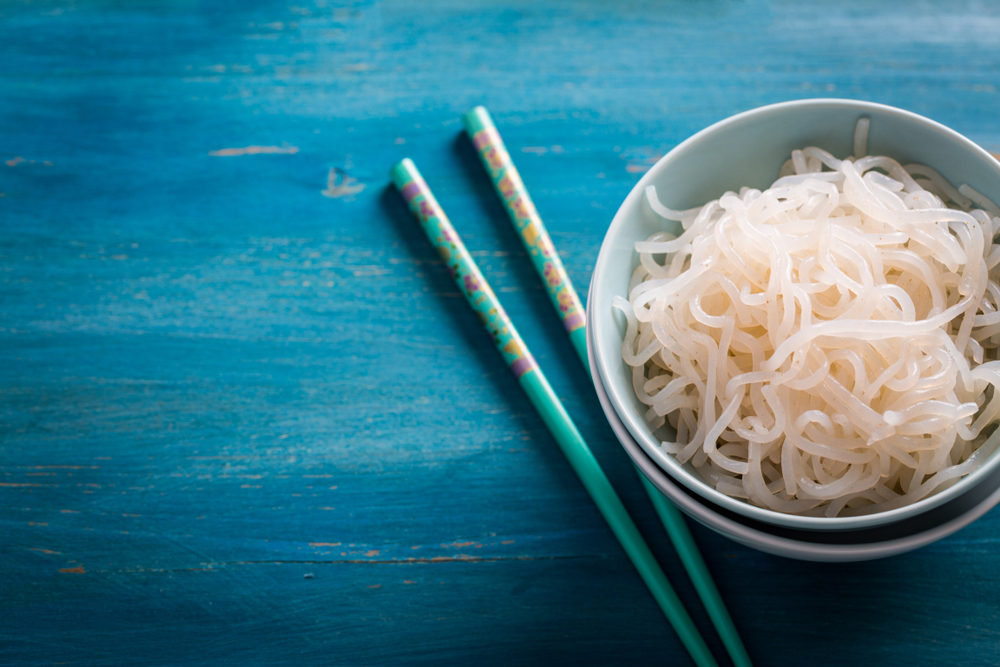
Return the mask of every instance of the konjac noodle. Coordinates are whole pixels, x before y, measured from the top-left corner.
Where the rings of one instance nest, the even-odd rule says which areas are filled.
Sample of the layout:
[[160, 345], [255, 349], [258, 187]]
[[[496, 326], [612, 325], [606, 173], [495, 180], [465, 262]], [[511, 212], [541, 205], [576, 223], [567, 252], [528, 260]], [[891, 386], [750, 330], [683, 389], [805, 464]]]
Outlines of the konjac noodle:
[[831, 517], [872, 513], [904, 506], [947, 488], [979, 465], [1000, 443], [995, 424], [1000, 413], [1000, 284], [1000, 247], [993, 240], [1000, 227], [1000, 211], [993, 202], [965, 185], [956, 188], [927, 165], [902, 165], [887, 156], [866, 156], [868, 120], [863, 118], [855, 131], [854, 156], [841, 160], [814, 146], [794, 151], [769, 189], [729, 192], [699, 208], [679, 212], [661, 205], [654, 187], [645, 188], [646, 203], [660, 218], [681, 223], [679, 236], [662, 230], [636, 246], [640, 262], [631, 279], [628, 300], [616, 296], [614, 304], [628, 318], [622, 356], [632, 371], [634, 389], [654, 430], [669, 425], [677, 435], [660, 445], [682, 463], [688, 462], [718, 491], [780, 512]]

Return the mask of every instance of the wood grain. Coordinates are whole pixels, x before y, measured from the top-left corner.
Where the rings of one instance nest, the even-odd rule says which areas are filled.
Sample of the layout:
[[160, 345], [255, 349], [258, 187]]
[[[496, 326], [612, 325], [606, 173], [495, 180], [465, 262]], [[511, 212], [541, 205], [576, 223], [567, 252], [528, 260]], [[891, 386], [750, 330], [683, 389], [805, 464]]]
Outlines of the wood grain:
[[[489, 107], [576, 285], [584, 294], [603, 234], [619, 203], [656, 158], [699, 129], [738, 111], [793, 98], [828, 96], [863, 98], [907, 108], [949, 125], [994, 152], [1000, 151], [1000, 12], [986, 3], [818, 2], [462, 2], [130, 3], [54, 1], [0, 5], [0, 554], [0, 658], [7, 664], [493, 664], [686, 664], [684, 651], [395, 192], [388, 188], [387, 168], [406, 155], [416, 161], [668, 571], [681, 571], [663, 533], [462, 130], [459, 115], [477, 103]], [[692, 527], [756, 665], [1000, 664], [997, 510], [951, 538], [907, 556], [850, 566], [801, 563], [764, 555]], [[688, 581], [672, 579], [717, 655], [724, 655]]]

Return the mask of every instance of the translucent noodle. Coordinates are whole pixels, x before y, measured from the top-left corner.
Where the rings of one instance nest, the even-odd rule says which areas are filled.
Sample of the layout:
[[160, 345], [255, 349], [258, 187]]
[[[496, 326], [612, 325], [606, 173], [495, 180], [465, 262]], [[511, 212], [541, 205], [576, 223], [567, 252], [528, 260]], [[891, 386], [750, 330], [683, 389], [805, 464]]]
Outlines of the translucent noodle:
[[901, 507], [950, 487], [1000, 447], [1000, 282], [1000, 246], [992, 240], [1000, 228], [1000, 210], [992, 200], [964, 185], [957, 188], [928, 166], [900, 164], [887, 156], [867, 156], [868, 119], [860, 120], [854, 137], [854, 156], [841, 161], [815, 146], [793, 151], [771, 188], [727, 193], [697, 209], [672, 210], [661, 203], [652, 185], [644, 192], [650, 213], [680, 225], [679, 236], [663, 231], [636, 245], [641, 259], [630, 283], [628, 299], [616, 298], [613, 306], [625, 313], [628, 324], [622, 352], [652, 427], [670, 433], [661, 446], [683, 463], [689, 461], [709, 484], [727, 495], [781, 512], [819, 516], [861, 515]]

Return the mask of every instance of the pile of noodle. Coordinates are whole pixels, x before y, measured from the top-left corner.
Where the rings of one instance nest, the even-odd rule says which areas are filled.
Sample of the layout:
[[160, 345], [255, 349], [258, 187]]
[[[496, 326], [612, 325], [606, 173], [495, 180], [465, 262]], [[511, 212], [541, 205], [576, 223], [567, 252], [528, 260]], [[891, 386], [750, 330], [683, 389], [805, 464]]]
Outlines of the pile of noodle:
[[628, 301], [616, 296], [615, 305], [628, 317], [622, 357], [632, 369], [634, 389], [654, 430], [669, 422], [677, 437], [660, 445], [682, 463], [689, 462], [719, 492], [780, 512], [829, 517], [872, 513], [904, 506], [947, 488], [978, 466], [1000, 443], [1000, 431], [994, 425], [1000, 415], [1000, 284], [1000, 247], [993, 240], [1000, 227], [1000, 209], [967, 185], [956, 189], [929, 166], [900, 164], [886, 156], [866, 156], [868, 120], [860, 121], [855, 137], [854, 156], [841, 161], [815, 146], [795, 151], [766, 191], [744, 188], [689, 211], [672, 211], [661, 204], [652, 185], [645, 192], [649, 208], [664, 219], [682, 223], [679, 237], [663, 231], [635, 245], [641, 260], [632, 277]]

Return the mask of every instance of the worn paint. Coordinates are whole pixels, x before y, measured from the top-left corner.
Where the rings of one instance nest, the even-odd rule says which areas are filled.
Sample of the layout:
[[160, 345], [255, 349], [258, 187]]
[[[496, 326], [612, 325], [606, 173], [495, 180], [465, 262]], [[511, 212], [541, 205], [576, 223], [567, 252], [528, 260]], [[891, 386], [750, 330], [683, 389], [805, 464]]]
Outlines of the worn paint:
[[365, 184], [358, 182], [356, 178], [347, 174], [344, 170], [335, 167], [330, 169], [328, 173], [326, 188], [320, 192], [326, 197], [331, 198], [337, 198], [346, 197], [360, 193], [366, 188]]
[[240, 148], [228, 148], [210, 151], [209, 156], [223, 157], [266, 154], [282, 154], [293, 155], [299, 152], [299, 148], [295, 146], [265, 146], [253, 145]]

